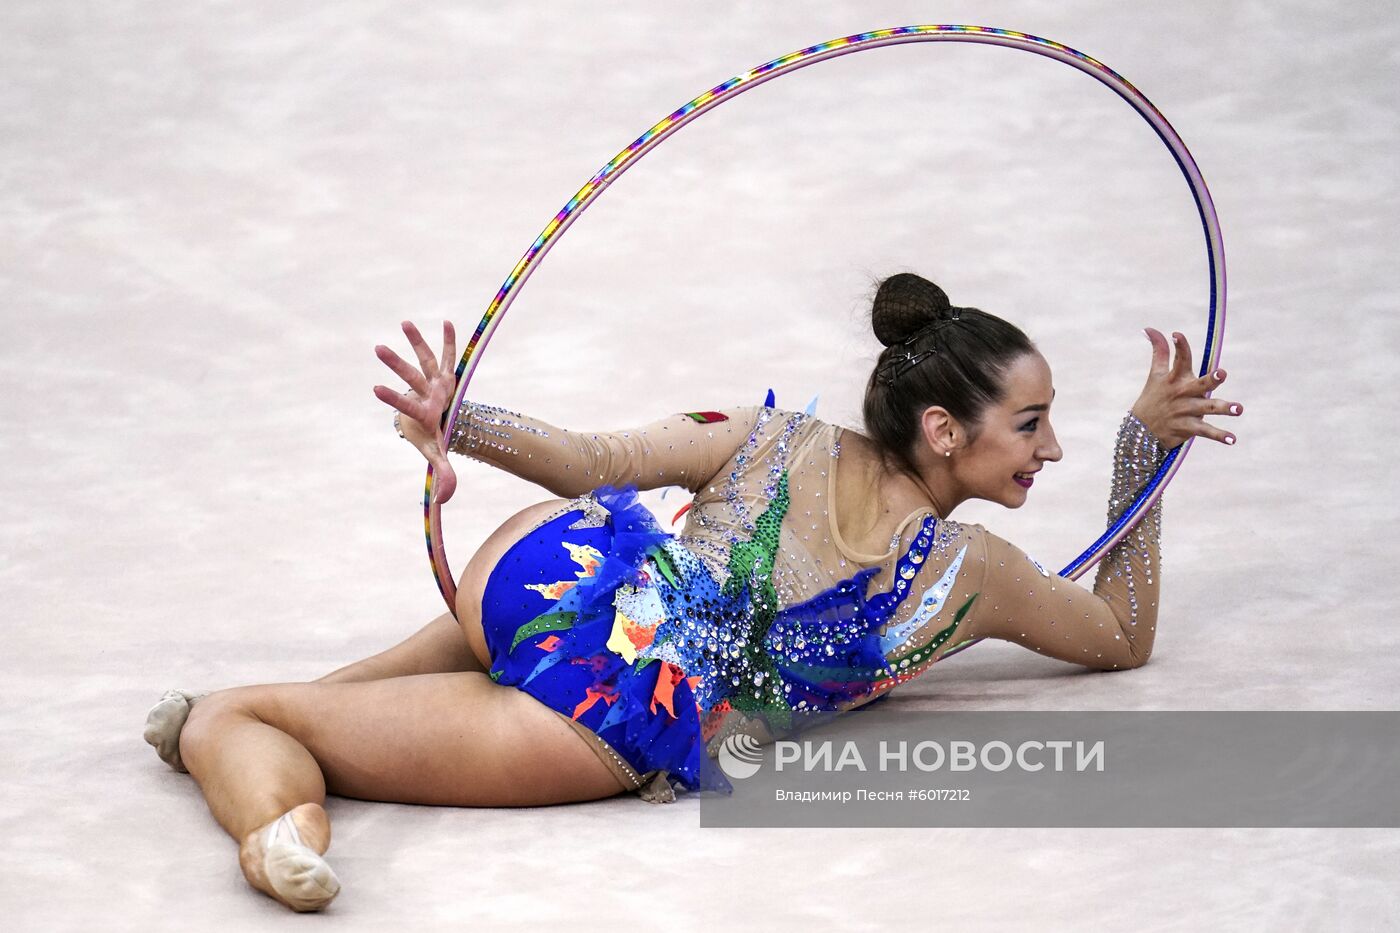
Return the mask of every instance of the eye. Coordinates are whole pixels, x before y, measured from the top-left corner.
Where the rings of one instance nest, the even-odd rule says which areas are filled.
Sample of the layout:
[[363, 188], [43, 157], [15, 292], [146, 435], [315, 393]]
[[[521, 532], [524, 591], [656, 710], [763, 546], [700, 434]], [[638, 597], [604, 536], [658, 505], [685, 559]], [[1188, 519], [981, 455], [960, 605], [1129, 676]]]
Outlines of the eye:
[[1034, 432], [1037, 428], [1040, 419], [1038, 417], [1032, 419], [1022, 426], [1021, 430], [1025, 432]]

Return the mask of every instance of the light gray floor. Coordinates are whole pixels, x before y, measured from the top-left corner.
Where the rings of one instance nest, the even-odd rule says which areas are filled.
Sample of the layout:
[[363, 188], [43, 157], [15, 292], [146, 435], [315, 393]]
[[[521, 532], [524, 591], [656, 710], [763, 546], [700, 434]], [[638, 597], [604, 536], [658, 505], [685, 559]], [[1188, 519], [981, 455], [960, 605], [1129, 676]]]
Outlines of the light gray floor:
[[[694, 799], [660, 809], [633, 799], [539, 810], [477, 811], [335, 801], [333, 862], [346, 888], [325, 919], [299, 919], [249, 890], [190, 778], [168, 771], [139, 739], [144, 710], [166, 688], [309, 679], [399, 639], [442, 610], [421, 544], [421, 467], [369, 390], [388, 375], [371, 353], [407, 317], [434, 328], [447, 315], [467, 334], [522, 250], [591, 172], [655, 120], [731, 74], [816, 41], [902, 22], [981, 22], [1048, 36], [1106, 61], [1151, 97], [1193, 149], [1221, 212], [1231, 276], [1225, 394], [1248, 406], [1235, 450], [1199, 442], [1165, 500], [1165, 609], [1154, 663], [1135, 673], [1097, 676], [990, 642], [952, 660], [890, 701], [914, 708], [1395, 709], [1400, 698], [1394, 547], [1399, 418], [1392, 404], [1400, 340], [1391, 257], [1399, 231], [1394, 6], [1383, 3], [573, 3], [89, 3], [11, 0], [0, 7], [0, 517], [5, 643], [1, 656], [0, 916], [6, 929], [271, 929], [328, 922], [340, 929], [538, 929], [546, 923], [629, 929], [1394, 929], [1400, 833], [1390, 830], [701, 831]], [[617, 184], [553, 252], [495, 335], [473, 395], [574, 427], [619, 428], [675, 411], [777, 399], [853, 426], [875, 344], [861, 315], [874, 277], [909, 268], [939, 280], [956, 301], [997, 311], [1024, 325], [1055, 367], [1057, 423], [1066, 452], [1020, 512], [966, 511], [1052, 564], [1073, 558], [1102, 525], [1111, 431], [1146, 374], [1145, 324], [1203, 334], [1206, 281], [1200, 232], [1184, 182], [1149, 128], [1103, 86], [1059, 63], [1006, 49], [923, 44], [851, 55], [766, 86], [695, 122]], [[466, 462], [445, 531], [454, 567], [506, 516], [540, 493]]]

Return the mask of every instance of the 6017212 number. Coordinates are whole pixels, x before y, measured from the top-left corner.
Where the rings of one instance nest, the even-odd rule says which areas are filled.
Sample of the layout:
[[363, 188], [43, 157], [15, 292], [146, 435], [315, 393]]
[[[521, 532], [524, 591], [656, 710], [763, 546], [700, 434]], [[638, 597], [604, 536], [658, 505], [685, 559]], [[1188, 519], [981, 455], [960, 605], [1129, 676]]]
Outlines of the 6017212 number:
[[971, 793], [969, 789], [963, 788], [922, 788], [906, 790], [907, 799], [920, 801], [937, 802], [967, 802], [971, 800]]

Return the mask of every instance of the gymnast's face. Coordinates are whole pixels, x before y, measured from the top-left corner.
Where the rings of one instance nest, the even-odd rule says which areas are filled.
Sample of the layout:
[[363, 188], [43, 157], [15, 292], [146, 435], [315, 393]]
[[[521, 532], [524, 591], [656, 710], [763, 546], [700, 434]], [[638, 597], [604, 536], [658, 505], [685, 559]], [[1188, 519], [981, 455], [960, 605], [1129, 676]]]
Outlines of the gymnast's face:
[[985, 409], [976, 438], [964, 447], [953, 451], [949, 467], [965, 498], [981, 498], [1017, 509], [1026, 502], [1036, 474], [1048, 462], [1060, 461], [1062, 453], [1050, 422], [1050, 408], [1054, 395], [1050, 368], [1040, 352], [1030, 352], [1014, 361], [1005, 374], [1003, 402]]

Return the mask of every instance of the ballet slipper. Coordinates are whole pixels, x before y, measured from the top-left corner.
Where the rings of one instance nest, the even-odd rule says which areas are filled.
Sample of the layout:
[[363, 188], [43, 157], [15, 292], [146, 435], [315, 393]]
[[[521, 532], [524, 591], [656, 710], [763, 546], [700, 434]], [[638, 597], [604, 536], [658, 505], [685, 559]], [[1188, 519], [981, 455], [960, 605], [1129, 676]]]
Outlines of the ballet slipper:
[[[298, 912], [318, 911], [327, 906], [338, 894], [341, 886], [338, 878], [319, 852], [307, 845], [303, 839], [327, 838], [328, 830], [323, 811], [318, 804], [310, 803], [294, 808], [272, 822], [251, 832], [240, 847], [240, 864], [247, 879], [253, 887]], [[317, 832], [317, 822], [327, 828]]]
[[143, 738], [155, 748], [159, 757], [177, 772], [188, 773], [180, 757], [179, 745], [180, 735], [191, 708], [196, 701], [209, 694], [172, 689], [166, 692], [148, 713]]

